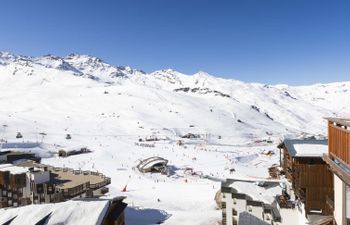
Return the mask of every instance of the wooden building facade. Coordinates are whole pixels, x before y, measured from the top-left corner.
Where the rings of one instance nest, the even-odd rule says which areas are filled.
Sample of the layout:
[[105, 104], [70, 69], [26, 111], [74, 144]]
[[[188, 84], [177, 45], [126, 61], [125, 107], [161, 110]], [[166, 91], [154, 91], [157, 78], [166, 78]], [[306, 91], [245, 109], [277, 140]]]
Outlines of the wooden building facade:
[[23, 192], [26, 187], [26, 174], [22, 173], [23, 174], [12, 174], [8, 171], [0, 171], [0, 208], [12, 206], [20, 206], [28, 204], [30, 202], [29, 198], [25, 197]]
[[291, 182], [293, 190], [297, 200], [300, 200], [304, 205], [306, 214], [318, 213], [324, 215], [332, 215], [333, 210], [326, 201], [333, 195], [333, 178], [332, 173], [328, 170], [327, 165], [322, 159], [323, 153], [327, 151], [327, 140], [283, 140], [285, 141], [278, 146], [281, 149], [283, 157], [281, 160], [281, 165], [287, 179]]

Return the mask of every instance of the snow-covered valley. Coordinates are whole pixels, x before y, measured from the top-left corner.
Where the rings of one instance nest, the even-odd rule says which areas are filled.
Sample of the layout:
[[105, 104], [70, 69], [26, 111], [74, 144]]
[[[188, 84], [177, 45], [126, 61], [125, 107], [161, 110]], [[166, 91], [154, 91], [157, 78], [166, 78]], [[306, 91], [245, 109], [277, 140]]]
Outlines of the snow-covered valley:
[[[327, 134], [326, 123], [323, 117], [333, 116], [350, 117], [350, 82], [344, 82], [303, 86], [269, 85], [217, 78], [204, 72], [199, 72], [193, 75], [185, 75], [173, 70], [164, 70], [148, 73], [128, 67], [111, 65], [96, 57], [73, 54], [63, 58], [50, 55], [41, 57], [29, 57], [0, 52], [0, 138], [9, 142], [36, 142], [35, 150], [44, 158], [43, 163], [57, 166], [99, 171], [112, 178], [109, 195], [126, 195], [129, 206], [126, 212], [126, 224], [154, 224], [163, 220], [165, 224], [214, 224], [221, 219], [221, 212], [216, 209], [214, 197], [220, 186], [220, 179], [235, 177], [245, 177], [266, 178], [268, 174], [267, 168], [279, 161], [277, 145], [284, 136], [297, 137]], [[155, 174], [142, 174], [134, 169], [139, 160], [153, 156], [160, 156], [168, 159], [172, 172], [170, 176]], [[94, 152], [65, 158], [59, 158], [55, 153], [61, 148], [71, 148], [75, 146], [86, 146]], [[147, 142], [148, 146], [140, 144], [140, 139], [155, 137], [161, 140]], [[198, 138], [181, 138], [188, 133], [198, 135]], [[197, 175], [185, 173], [190, 167]], [[17, 131], [24, 136], [20, 139], [16, 138]], [[273, 151], [274, 155], [265, 155], [266, 151]], [[126, 184], [128, 192], [120, 192]], [[71, 135], [72, 139], [66, 139], [67, 134]]]

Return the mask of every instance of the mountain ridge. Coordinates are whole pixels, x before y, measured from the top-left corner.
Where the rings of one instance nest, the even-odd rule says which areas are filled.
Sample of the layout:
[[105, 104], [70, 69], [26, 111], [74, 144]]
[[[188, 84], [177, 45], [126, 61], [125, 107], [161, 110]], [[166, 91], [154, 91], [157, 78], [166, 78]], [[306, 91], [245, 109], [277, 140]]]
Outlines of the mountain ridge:
[[[145, 75], [157, 75], [161, 74], [163, 75], [168, 74], [174, 76], [179, 76], [202, 77], [212, 77], [218, 79], [233, 81], [237, 81], [242, 82], [236, 79], [229, 78], [225, 78], [210, 74], [204, 71], [199, 71], [193, 74], [187, 74], [177, 71], [173, 69], [166, 69], [156, 70], [152, 72], [147, 73], [140, 69], [136, 69], [129, 66], [123, 66], [111, 64], [100, 58], [92, 55], [87, 54], [71, 53], [67, 55], [62, 57], [51, 54], [47, 54], [42, 56], [28, 56], [16, 54], [6, 51], [0, 51], [0, 64], [4, 65], [11, 63], [18, 63], [23, 66], [23, 62], [34, 63], [40, 64], [46, 67], [52, 68], [49, 63], [42, 63], [42, 60], [49, 59], [53, 61], [61, 61], [62, 63], [66, 63], [75, 68], [76, 72], [84, 73], [75, 67], [80, 67], [93, 64], [97, 67], [111, 67], [117, 69], [121, 71], [128, 71], [123, 75], [130, 75], [134, 74], [138, 72]], [[291, 85], [282, 83], [276, 84], [268, 84], [257, 82], [245, 82], [246, 83], [279, 87], [292, 87], [315, 86], [319, 86], [333, 84], [342, 84], [350, 82], [350, 81], [336, 81], [338, 82], [320, 83], [316, 83], [308, 85]]]
[[[269, 133], [285, 135], [292, 133], [296, 135], [304, 132], [312, 134], [324, 133], [322, 118], [332, 116], [348, 116], [350, 109], [349, 95], [350, 91], [350, 82], [339, 82], [327, 84], [318, 84], [306, 86], [272, 85], [257, 83], [248, 83], [232, 79], [218, 78], [204, 72], [199, 72], [192, 75], [187, 75], [171, 69], [155, 71], [148, 73], [125, 66], [113, 66], [96, 57], [87, 55], [71, 54], [65, 57], [46, 55], [41, 57], [21, 56], [6, 52], [0, 52], [0, 85], [8, 92], [18, 96], [21, 89], [27, 96], [37, 96], [33, 101], [38, 105], [44, 104], [48, 109], [53, 104], [61, 105], [64, 98], [60, 101], [57, 95], [60, 90], [66, 90], [59, 94], [74, 99], [78, 102], [72, 102], [72, 107], [88, 104], [91, 99], [96, 99], [96, 117], [97, 110], [106, 108], [117, 113], [125, 112], [126, 120], [143, 121], [148, 130], [155, 127], [160, 131], [164, 128], [185, 127], [191, 125], [202, 126], [203, 130], [222, 135], [231, 133], [241, 137], [249, 134], [257, 136]], [[17, 108], [21, 111], [29, 110], [25, 103], [16, 98], [7, 100], [5, 91], [2, 97], [2, 102], [6, 105], [10, 101], [19, 102]], [[139, 132], [141, 125], [133, 125], [131, 130], [124, 124], [118, 133]], [[113, 106], [114, 102], [123, 102], [124, 106]], [[81, 96], [90, 96], [83, 100], [75, 93], [79, 91]], [[64, 107], [60, 105], [59, 110], [69, 112]], [[28, 115], [21, 119], [30, 119], [33, 115]], [[54, 102], [48, 102], [47, 98], [54, 98]], [[103, 104], [107, 98], [110, 105]], [[142, 106], [135, 109], [137, 104]], [[202, 117], [195, 118], [196, 114]], [[174, 105], [179, 105], [177, 110]], [[167, 113], [163, 112], [167, 108]], [[176, 116], [172, 114], [178, 112]]]

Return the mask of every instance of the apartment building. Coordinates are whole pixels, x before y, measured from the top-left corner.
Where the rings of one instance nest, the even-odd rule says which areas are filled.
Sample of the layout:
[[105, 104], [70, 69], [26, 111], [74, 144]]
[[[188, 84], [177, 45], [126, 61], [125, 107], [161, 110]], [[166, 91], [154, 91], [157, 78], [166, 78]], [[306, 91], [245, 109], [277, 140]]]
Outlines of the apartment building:
[[[242, 212], [248, 212], [256, 222], [258, 219], [259, 221], [274, 225], [278, 225], [282, 222], [280, 213], [278, 209], [277, 202], [275, 201], [270, 204], [262, 201], [259, 199], [255, 199], [251, 196], [245, 193], [241, 193], [237, 191], [233, 184], [236, 182], [240, 182], [242, 181], [232, 179], [228, 179], [221, 184], [221, 198], [222, 220], [222, 225], [233, 225], [242, 224], [242, 220], [246, 220], [247, 216]], [[242, 214], [244, 217], [240, 218]]]
[[333, 208], [334, 223], [332, 224], [339, 225], [350, 225], [350, 119], [338, 118], [326, 118], [328, 121], [328, 153], [324, 154], [323, 157], [324, 161], [328, 164], [329, 168], [332, 173], [334, 180], [334, 192], [327, 203]]
[[[332, 173], [328, 170], [327, 165], [322, 158], [323, 154], [328, 152], [327, 140], [315, 140], [285, 139], [278, 147], [282, 152], [283, 158], [281, 158], [281, 165], [284, 173], [289, 182], [287, 185], [286, 193], [290, 196], [295, 195], [295, 199], [300, 207], [304, 207], [306, 215], [330, 215], [333, 213], [331, 207], [327, 204], [327, 200], [333, 193], [333, 178]], [[309, 221], [313, 220], [313, 216], [309, 217]]]
[[29, 160], [15, 165], [13, 164], [0, 164], [0, 208], [7, 207], [16, 207], [30, 204], [51, 203], [65, 201], [77, 197], [97, 197], [105, 194], [109, 190], [105, 186], [111, 183], [111, 179], [98, 172], [77, 170], [66, 168], [60, 168], [36, 163], [36, 162]]
[[39, 169], [29, 168], [18, 166], [11, 164], [0, 164], [0, 208], [13, 206], [14, 207], [21, 206], [33, 203], [49, 202], [50, 201], [45, 199], [50, 198], [54, 194], [52, 185], [47, 184], [50, 180], [50, 172], [44, 169]]

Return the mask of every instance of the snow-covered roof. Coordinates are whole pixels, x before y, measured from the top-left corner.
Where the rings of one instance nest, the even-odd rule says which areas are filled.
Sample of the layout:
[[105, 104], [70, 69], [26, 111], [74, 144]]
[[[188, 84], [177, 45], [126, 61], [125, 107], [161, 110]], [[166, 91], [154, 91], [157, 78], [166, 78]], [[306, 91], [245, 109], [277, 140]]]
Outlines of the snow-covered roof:
[[338, 124], [346, 126], [350, 126], [350, 118], [340, 118], [330, 117], [326, 117], [325, 119], [331, 122], [334, 122]]
[[284, 142], [283, 142], [289, 153], [292, 157], [322, 157], [322, 155], [328, 153], [328, 140], [309, 140], [289, 139], [285, 139]]
[[28, 168], [17, 166], [12, 165], [14, 164], [1, 164], [0, 167], [0, 171], [8, 171], [12, 174], [20, 174], [28, 172]]
[[30, 205], [21, 207], [4, 209], [0, 209], [0, 224], [3, 224], [8, 221], [14, 218], [10, 225], [22, 225], [25, 220], [27, 224], [35, 224], [46, 217], [46, 216], [50, 215], [45, 224], [49, 225], [52, 224], [79, 225], [92, 225], [101, 224], [109, 206], [109, 199], [100, 200], [72, 200], [65, 202], [50, 204]]
[[251, 198], [255, 201], [259, 201], [262, 202], [266, 204], [271, 204], [273, 203], [275, 194], [281, 192], [281, 189], [279, 185], [273, 185], [273, 187], [271, 187], [267, 188], [258, 186], [258, 182], [250, 181], [235, 181], [229, 186], [231, 187], [238, 191], [238, 193], [243, 193]]

